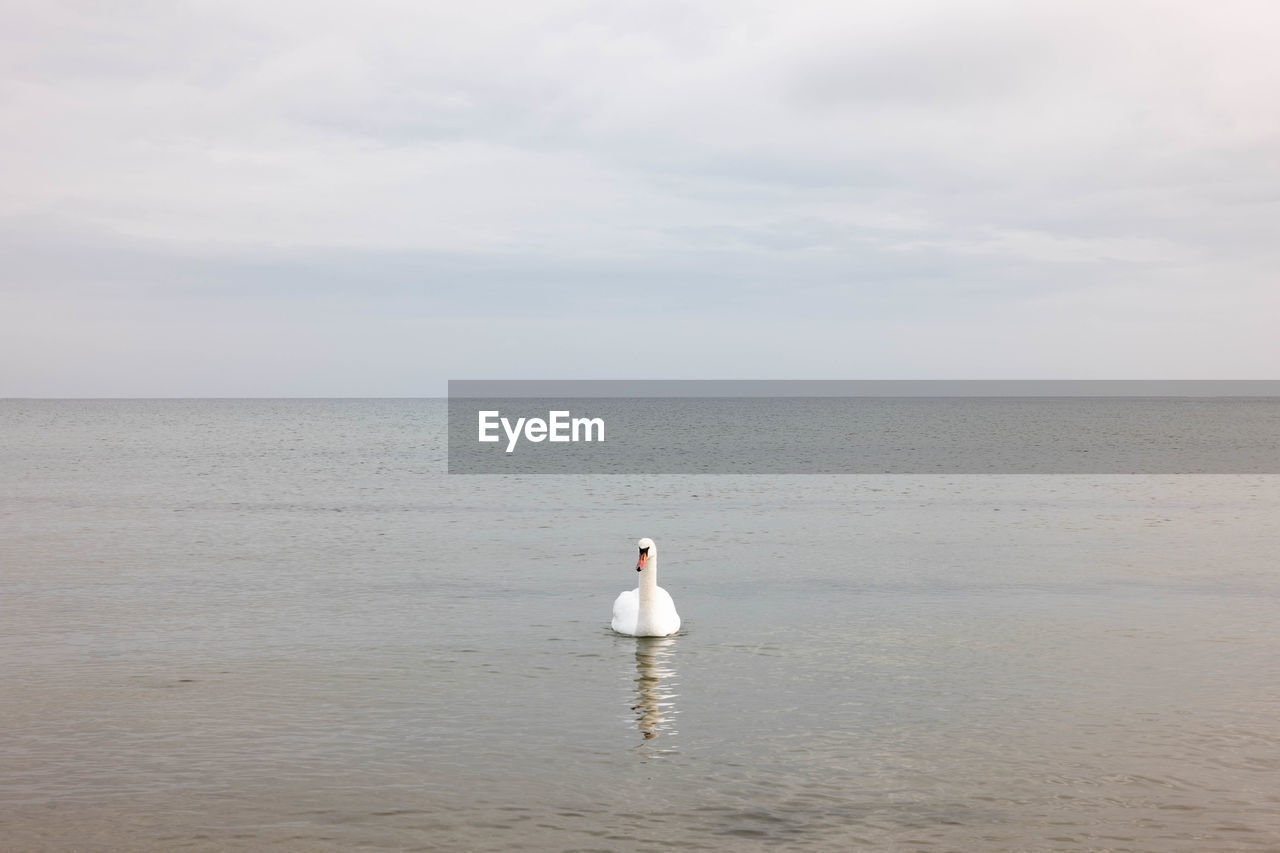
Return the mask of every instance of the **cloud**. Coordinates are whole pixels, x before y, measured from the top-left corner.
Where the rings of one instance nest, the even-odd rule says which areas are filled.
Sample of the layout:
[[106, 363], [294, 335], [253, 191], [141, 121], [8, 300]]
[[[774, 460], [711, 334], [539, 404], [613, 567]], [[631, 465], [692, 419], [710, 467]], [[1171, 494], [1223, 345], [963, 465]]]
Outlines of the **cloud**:
[[[1116, 375], [1271, 375], [1280, 353], [1257, 317], [1274, 312], [1280, 113], [1274, 106], [1280, 62], [1268, 43], [1280, 13], [1267, 2], [915, 3], [642, 3], [310, 4], [11, 4], [0, 45], [5, 70], [0, 88], [0, 238], [10, 271], [0, 292], [23, 312], [5, 311], [0, 393], [114, 393], [110, 364], [134, 372], [129, 393], [147, 393], [148, 366], [130, 361], [122, 342], [202, 340], [205, 355], [242, 330], [294, 367], [202, 369], [187, 392], [242, 387], [241, 393], [322, 393], [329, 363], [362, 364], [379, 387], [421, 393], [407, 351], [433, 364], [430, 381], [521, 368], [568, 375], [597, 333], [641, 317], [663, 329], [664, 357], [627, 347], [591, 363], [626, 375], [644, 368], [670, 375], [872, 375], [849, 366], [877, 340], [876, 375], [1008, 375], [1013, 368], [1096, 375], [1101, 366], [1080, 353], [1072, 328], [1110, 329], [1126, 342], [1104, 346]], [[439, 324], [456, 323], [478, 336], [487, 318], [518, 358], [466, 360]], [[71, 354], [64, 370], [41, 378], [30, 367], [47, 340]], [[103, 368], [80, 380], [74, 366], [90, 360]], [[125, 334], [91, 332], [108, 318]]]

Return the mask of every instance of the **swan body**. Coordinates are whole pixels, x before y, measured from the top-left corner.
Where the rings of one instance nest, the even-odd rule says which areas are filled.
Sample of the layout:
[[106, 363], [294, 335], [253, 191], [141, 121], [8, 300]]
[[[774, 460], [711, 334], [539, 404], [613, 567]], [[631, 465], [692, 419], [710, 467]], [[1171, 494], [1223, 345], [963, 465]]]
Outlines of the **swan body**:
[[652, 539], [645, 538], [638, 541], [639, 559], [636, 567], [640, 575], [637, 589], [622, 592], [613, 604], [612, 630], [621, 634], [640, 637], [661, 637], [675, 634], [679, 630], [681, 621], [670, 594], [657, 585], [657, 563], [656, 546]]

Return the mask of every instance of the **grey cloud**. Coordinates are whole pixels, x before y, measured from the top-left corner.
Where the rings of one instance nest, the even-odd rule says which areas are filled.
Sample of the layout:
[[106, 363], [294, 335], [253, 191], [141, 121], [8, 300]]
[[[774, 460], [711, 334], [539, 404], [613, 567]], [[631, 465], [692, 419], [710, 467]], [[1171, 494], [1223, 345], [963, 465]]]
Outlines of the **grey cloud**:
[[977, 104], [988, 108], [1043, 89], [1063, 63], [1061, 34], [1050, 31], [1050, 23], [1030, 7], [1008, 8], [994, 14], [953, 6], [937, 9], [938, 14], [917, 21], [914, 27], [861, 31], [855, 18], [844, 33], [832, 36], [814, 56], [801, 60], [787, 81], [787, 95], [802, 106], [875, 110], [881, 107], [952, 110]]
[[[1031, 4], [972, 1], [883, 5], [730, 3], [384, 4], [360, 10], [330, 3], [31, 5], [13, 13], [0, 43], [5, 75], [0, 152], [0, 242], [8, 270], [0, 292], [23, 312], [5, 311], [0, 392], [43, 387], [27, 377], [41, 339], [108, 352], [117, 338], [98, 327], [106, 305], [127, 340], [181, 346], [180, 328], [209, 346], [242, 330], [265, 359], [272, 346], [357, 365], [416, 384], [418, 375], [402, 365], [424, 329], [434, 377], [468, 365], [462, 344], [489, 324], [504, 342], [486, 351], [485, 369], [562, 370], [634, 314], [658, 318], [665, 350], [647, 353], [653, 368], [699, 376], [772, 370], [804, 376], [869, 358], [883, 375], [984, 373], [1014, 364], [1064, 375], [1114, 359], [1117, 375], [1211, 365], [1239, 376], [1280, 362], [1274, 335], [1257, 318], [1274, 315], [1280, 119], [1273, 106], [1280, 66], [1267, 37], [1280, 16], [1270, 4], [1133, 3]], [[74, 357], [46, 377], [48, 390], [110, 386], [109, 356], [78, 382]], [[300, 354], [262, 381], [323, 394]], [[261, 376], [240, 359], [224, 378], [202, 370], [207, 387], [253, 386]], [[1082, 355], [1076, 328], [1106, 329], [1115, 339]], [[594, 362], [597, 370], [631, 371], [625, 346]], [[135, 372], [145, 363], [121, 353], [117, 362]], [[399, 331], [380, 341], [379, 322]]]

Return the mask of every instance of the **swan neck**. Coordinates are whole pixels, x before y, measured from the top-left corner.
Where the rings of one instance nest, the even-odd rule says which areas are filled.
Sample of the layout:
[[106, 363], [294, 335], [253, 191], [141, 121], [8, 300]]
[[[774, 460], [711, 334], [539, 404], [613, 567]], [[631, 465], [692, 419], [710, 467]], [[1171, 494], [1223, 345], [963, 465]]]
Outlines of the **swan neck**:
[[647, 560], [639, 579], [638, 586], [642, 604], [647, 601], [652, 599], [657, 589], [657, 558], [655, 554]]

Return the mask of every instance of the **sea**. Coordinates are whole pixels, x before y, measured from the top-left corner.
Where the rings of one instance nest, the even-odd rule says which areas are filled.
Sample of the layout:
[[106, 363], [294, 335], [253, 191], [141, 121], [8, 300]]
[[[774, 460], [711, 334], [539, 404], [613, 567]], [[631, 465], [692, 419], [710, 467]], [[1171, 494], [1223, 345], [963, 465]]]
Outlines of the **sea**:
[[[695, 850], [1048, 851], [1219, 851], [1280, 849], [1280, 476], [1273, 474], [649, 474], [449, 474], [445, 400], [0, 400], [0, 851], [604, 851]], [[655, 539], [660, 584], [672, 594], [684, 624], [672, 638], [636, 639], [609, 630], [612, 599], [635, 584], [636, 540]]]

